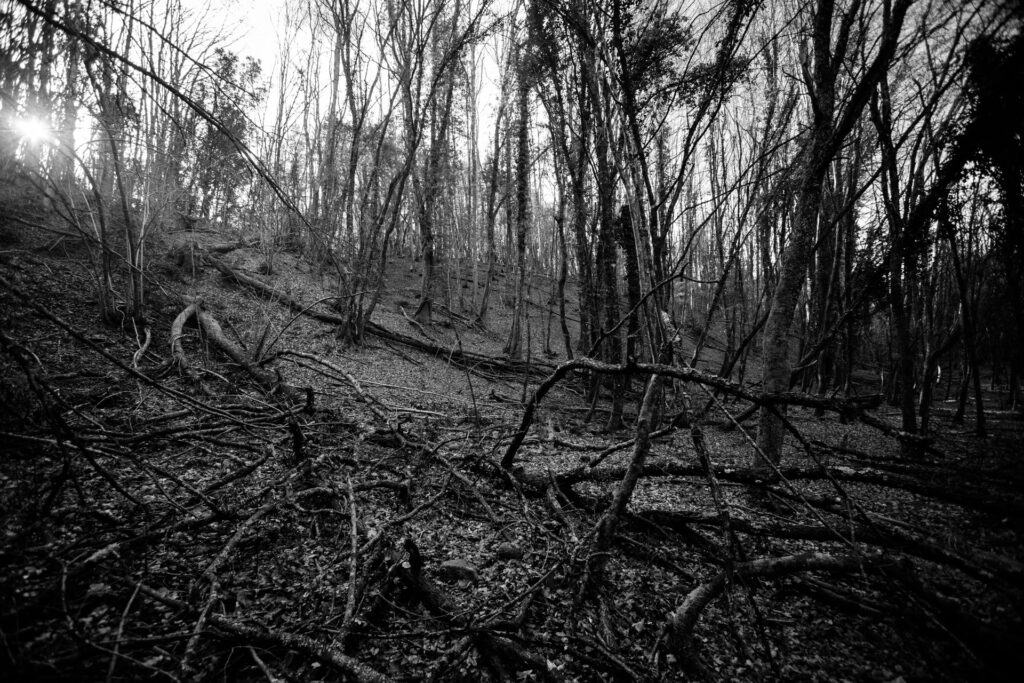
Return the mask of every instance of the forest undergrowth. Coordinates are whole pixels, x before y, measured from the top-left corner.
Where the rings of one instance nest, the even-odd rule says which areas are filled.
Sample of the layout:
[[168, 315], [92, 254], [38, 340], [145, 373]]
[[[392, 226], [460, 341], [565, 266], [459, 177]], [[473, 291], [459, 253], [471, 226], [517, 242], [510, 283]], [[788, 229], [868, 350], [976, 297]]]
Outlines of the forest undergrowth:
[[[47, 228], [45, 218], [12, 211], [0, 227], [0, 445], [2, 671], [6, 680], [684, 680], [1009, 680], [1021, 664], [1024, 508], [1021, 415], [990, 411], [990, 436], [981, 440], [939, 408], [934, 440], [909, 449], [877, 427], [897, 423], [890, 409], [816, 415], [814, 406], [789, 411], [790, 440], [775, 482], [760, 481], [747, 470], [753, 426], [732, 420], [749, 404], [736, 393], [667, 377], [636, 490], [608, 548], [595, 551], [597, 529], [638, 449], [634, 428], [606, 434], [585, 398], [585, 371], [570, 373], [542, 397], [534, 393], [558, 363], [543, 353], [543, 314], [537, 314], [528, 361], [512, 363], [499, 355], [509, 310], [497, 305], [487, 331], [467, 324], [456, 311], [429, 330], [410, 321], [404, 303], [413, 297], [396, 275], [362, 347], [341, 346], [333, 332], [325, 282], [288, 253], [276, 254], [273, 269], [251, 244], [212, 249], [214, 237], [192, 234], [201, 255], [185, 271], [169, 257], [152, 259], [149, 330], [102, 325], [94, 312], [87, 253], [76, 240]], [[630, 401], [635, 420], [646, 377], [635, 374]], [[500, 466], [522, 428], [511, 469]], [[417, 264], [396, 258], [395, 274]], [[542, 399], [524, 421], [531, 395]]]

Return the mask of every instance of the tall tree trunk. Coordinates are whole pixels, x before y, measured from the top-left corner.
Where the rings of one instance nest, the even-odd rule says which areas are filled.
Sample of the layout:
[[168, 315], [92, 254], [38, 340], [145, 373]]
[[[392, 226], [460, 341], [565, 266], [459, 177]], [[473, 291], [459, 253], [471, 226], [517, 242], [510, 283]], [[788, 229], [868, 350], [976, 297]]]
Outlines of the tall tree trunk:
[[[830, 159], [829, 141], [833, 131], [833, 114], [835, 106], [835, 75], [830, 73], [832, 0], [819, 0], [816, 9], [813, 38], [814, 50], [813, 120], [808, 148], [803, 159], [793, 223], [788, 245], [782, 251], [779, 273], [763, 338], [763, 368], [762, 389], [767, 393], [781, 393], [789, 389], [791, 374], [789, 335], [814, 244], [822, 195], [822, 184]], [[782, 419], [765, 406], [759, 410], [757, 448], [753, 456], [752, 467], [771, 479], [773, 469], [761, 456], [776, 465], [780, 462], [784, 436]], [[776, 409], [784, 414], [785, 408], [780, 406]]]
[[[576, 167], [571, 177], [571, 193], [578, 282], [580, 327], [578, 349], [581, 355], [588, 354], [596, 339], [596, 334], [599, 328], [594, 263], [591, 239], [588, 234], [589, 215], [585, 180], [589, 163], [589, 145], [592, 118], [590, 113], [589, 100], [583, 93], [587, 86], [582, 85], [579, 99], [580, 131], [574, 145], [575, 156], [570, 162]], [[584, 68], [589, 64], [584, 60]]]
[[431, 104], [432, 117], [431, 142], [421, 184], [420, 213], [419, 218], [422, 262], [421, 299], [414, 316], [419, 324], [428, 325], [432, 324], [432, 309], [434, 290], [436, 283], [436, 262], [434, 229], [438, 198], [441, 191], [441, 170], [442, 158], [447, 141], [447, 129], [450, 121], [454, 87], [448, 78], [440, 110], [436, 98]]
[[566, 301], [565, 290], [568, 274], [568, 254], [565, 235], [565, 221], [566, 197], [563, 187], [560, 187], [558, 209], [556, 219], [559, 254], [559, 272], [557, 284], [557, 294], [560, 326], [567, 360], [572, 360], [574, 356], [572, 347], [572, 343], [566, 317]]
[[485, 221], [485, 233], [487, 257], [487, 267], [485, 283], [477, 311], [475, 321], [478, 326], [485, 327], [489, 308], [489, 302], [492, 285], [496, 275], [497, 256], [495, 238], [495, 226], [499, 209], [497, 205], [497, 196], [499, 176], [499, 166], [501, 153], [502, 123], [506, 105], [506, 94], [503, 88], [494, 128], [494, 145], [489, 176], [487, 202]]
[[887, 78], [882, 77], [877, 95], [872, 98], [871, 113], [880, 141], [882, 160], [882, 192], [889, 232], [888, 279], [888, 300], [895, 345], [895, 396], [900, 409], [902, 430], [912, 433], [917, 431], [914, 369], [916, 362], [910, 325], [909, 294], [906, 290], [912, 277], [911, 250], [916, 247], [911, 237], [913, 228], [900, 212], [902, 189], [892, 134], [892, 115]]
[[[971, 377], [974, 391], [976, 416], [975, 434], [983, 438], [987, 433], [981, 384], [980, 369], [976, 348], [977, 337], [975, 310], [960, 257], [955, 234], [951, 224], [943, 217], [942, 229], [950, 245], [955, 275], [960, 296], [964, 335], [964, 358]], [[962, 422], [964, 409], [966, 402], [966, 373], [965, 384], [954, 421], [958, 418]]]
[[[860, 116], [877, 82], [885, 72], [894, 53], [905, 14], [911, 0], [898, 0], [884, 18], [881, 41], [878, 54], [856, 83], [837, 123], [833, 123], [836, 106], [836, 81], [845, 56], [845, 43], [832, 55], [831, 37], [834, 0], [818, 0], [813, 23], [813, 73], [808, 84], [812, 100], [813, 117], [806, 149], [803, 155], [794, 221], [788, 244], [783, 251], [778, 283], [775, 289], [763, 341], [763, 390], [768, 394], [781, 393], [789, 388], [791, 369], [789, 335], [810, 257], [813, 251], [824, 178], [832, 158]], [[752, 455], [752, 467], [770, 478], [772, 470], [769, 464], [780, 462], [784, 432], [782, 419], [767, 407], [759, 411], [757, 447]], [[841, 25], [848, 32], [856, 18], [857, 8], [853, 7], [842, 18]]]
[[[597, 256], [598, 285], [603, 307], [602, 327], [605, 332], [618, 323], [619, 313], [617, 278], [617, 256], [615, 239], [616, 223], [614, 208], [614, 179], [608, 137], [607, 123], [603, 118], [596, 126], [596, 140], [599, 225]], [[621, 429], [624, 398], [624, 382], [622, 377], [617, 376], [610, 379], [612, 390], [612, 403], [606, 429], [610, 431]], [[618, 330], [607, 334], [603, 356], [609, 363], [620, 363], [622, 359], [621, 335]]]
[[939, 362], [943, 356], [954, 346], [961, 336], [961, 325], [957, 324], [936, 347], [927, 355], [921, 383], [921, 396], [919, 401], [920, 429], [922, 433], [927, 433], [930, 427], [931, 413], [935, 385], [938, 377]]
[[1024, 375], [1024, 304], [1024, 196], [1019, 159], [1004, 160], [1000, 165], [1000, 183], [1002, 187], [1005, 222], [1005, 244], [1001, 252], [1006, 274], [1012, 324], [1017, 343], [1012, 345], [1009, 355], [1010, 375], [1009, 379], [1010, 403], [1011, 410], [1023, 408], [1021, 380]]
[[638, 253], [630, 207], [624, 204], [620, 209], [618, 225], [619, 242], [623, 251], [626, 272], [627, 294], [627, 305], [630, 312], [627, 324], [626, 349], [626, 357], [630, 359], [640, 359], [641, 341], [640, 316], [641, 284], [639, 268]]
[[512, 324], [504, 350], [505, 355], [517, 359], [522, 356], [522, 318], [527, 314], [525, 301], [526, 259], [527, 236], [530, 220], [529, 189], [529, 83], [526, 71], [526, 61], [521, 50], [518, 59], [518, 94], [516, 174], [516, 290]]

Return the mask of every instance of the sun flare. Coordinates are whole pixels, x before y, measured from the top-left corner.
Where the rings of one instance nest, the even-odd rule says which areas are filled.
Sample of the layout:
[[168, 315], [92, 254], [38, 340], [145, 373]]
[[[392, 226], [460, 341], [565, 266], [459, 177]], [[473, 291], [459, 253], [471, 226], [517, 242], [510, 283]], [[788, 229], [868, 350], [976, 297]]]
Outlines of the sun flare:
[[50, 141], [53, 137], [52, 131], [48, 123], [36, 117], [17, 118], [13, 122], [12, 127], [19, 137], [29, 144], [36, 144]]

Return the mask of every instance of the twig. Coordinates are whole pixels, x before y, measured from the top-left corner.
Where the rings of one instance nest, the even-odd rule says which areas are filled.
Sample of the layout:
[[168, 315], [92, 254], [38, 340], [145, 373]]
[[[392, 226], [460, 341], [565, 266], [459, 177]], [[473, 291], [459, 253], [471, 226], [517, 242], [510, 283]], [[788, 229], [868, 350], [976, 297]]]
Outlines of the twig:
[[137, 584], [132, 593], [121, 615], [112, 650], [112, 654], [106, 678], [107, 683], [112, 682], [117, 660], [119, 656], [119, 651], [124, 631], [125, 624], [132, 605], [139, 592], [140, 584]]
[[500, 523], [499, 519], [490, 505], [479, 490], [477, 486], [467, 477], [455, 468], [451, 462], [439, 454], [434, 453], [434, 458], [444, 464], [452, 474], [467, 487], [485, 510], [490, 520], [495, 523]]
[[[209, 623], [245, 641], [273, 647], [280, 647], [302, 653], [311, 658], [328, 665], [352, 677], [360, 683], [388, 683], [391, 679], [351, 657], [302, 635], [285, 632], [270, 631], [260, 627], [240, 623], [219, 614], [211, 613], [208, 618]], [[191, 613], [197, 612], [188, 603], [171, 598], [152, 588], [140, 584], [140, 590], [147, 596], [177, 609]]]
[[398, 526], [412, 519], [424, 510], [434, 505], [446, 493], [451, 480], [454, 475], [450, 473], [448, 477], [444, 482], [439, 492], [434, 496], [416, 507], [405, 515], [388, 521], [385, 525], [391, 527]]
[[377, 405], [382, 405], [380, 401], [365, 392], [357, 379], [343, 369], [331, 362], [312, 354], [293, 350], [283, 350], [277, 355], [284, 356], [292, 356], [304, 359], [320, 364], [342, 378], [355, 390], [358, 397], [373, 413], [379, 419], [386, 425], [391, 432], [395, 434], [404, 446], [409, 442], [400, 430]]
[[270, 683], [279, 683], [282, 679], [279, 677], [275, 676], [266, 663], [259, 657], [254, 648], [250, 646], [247, 649], [256, 664], [261, 670], [269, 682]]
[[194, 677], [189, 662], [198, 644], [199, 637], [205, 628], [214, 604], [219, 596], [220, 581], [216, 571], [228, 558], [233, 550], [253, 525], [261, 518], [279, 506], [278, 501], [272, 501], [264, 505], [247, 518], [238, 528], [216, 557], [211, 561], [201, 575], [210, 583], [209, 594], [193, 629], [193, 636], [188, 642], [180, 666], [181, 675], [186, 679]]
[[346, 483], [350, 515], [350, 542], [349, 575], [345, 610], [340, 633], [336, 638], [336, 642], [344, 642], [353, 620], [355, 612], [356, 598], [358, 547], [358, 520], [355, 495], [350, 475], [346, 474]]

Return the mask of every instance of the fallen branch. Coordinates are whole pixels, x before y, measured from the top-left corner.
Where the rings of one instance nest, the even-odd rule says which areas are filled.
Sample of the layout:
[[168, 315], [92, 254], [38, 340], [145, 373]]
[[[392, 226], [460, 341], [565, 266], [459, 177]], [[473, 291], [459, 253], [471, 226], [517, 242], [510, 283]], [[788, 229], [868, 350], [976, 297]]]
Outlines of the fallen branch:
[[[421, 351], [440, 359], [460, 365], [474, 372], [484, 369], [494, 372], [521, 374], [525, 373], [537, 377], [546, 376], [554, 367], [534, 361], [530, 364], [509, 358], [489, 356], [447, 347], [389, 330], [368, 320], [363, 328], [365, 333]], [[307, 306], [256, 278], [232, 268], [218, 259], [206, 255], [206, 261], [212, 264], [218, 271], [240, 284], [262, 295], [279, 302], [298, 313], [332, 325], [343, 325], [347, 322], [341, 316], [321, 311], [314, 308], [319, 302]]]
[[220, 260], [206, 255], [205, 260], [216, 268], [221, 273], [239, 284], [273, 300], [276, 300], [300, 314], [334, 325], [341, 325], [345, 323], [344, 319], [340, 316], [319, 311], [310, 306], [305, 306], [291, 297], [256, 278], [246, 274], [239, 270], [232, 268]]
[[592, 590], [602, 580], [609, 555], [608, 551], [614, 538], [619, 521], [626, 509], [643, 469], [645, 460], [650, 450], [650, 429], [655, 406], [661, 399], [661, 378], [655, 375], [648, 380], [637, 424], [635, 441], [632, 456], [616, 489], [612, 503], [602, 516], [597, 524], [579, 591], [580, 598], [592, 595]]
[[694, 656], [692, 638], [692, 632], [705, 608], [723, 592], [731, 576], [775, 578], [795, 573], [811, 571], [851, 572], [892, 561], [882, 555], [836, 556], [823, 553], [806, 553], [804, 554], [766, 558], [735, 564], [730, 571], [723, 571], [690, 591], [680, 605], [667, 616], [664, 628], [665, 648], [668, 652], [687, 661], [692, 661]]
[[359, 381], [349, 373], [337, 365], [318, 356], [303, 352], [291, 350], [280, 351], [279, 356], [291, 356], [318, 363], [346, 381], [353, 389], [359, 398], [382, 423], [386, 426], [390, 433], [397, 437], [403, 447], [409, 443], [406, 437], [401, 433], [400, 429], [379, 406], [383, 404], [375, 397], [364, 391]]
[[202, 634], [209, 620], [214, 605], [220, 596], [220, 579], [218, 573], [220, 566], [229, 559], [230, 555], [248, 532], [262, 517], [275, 510], [278, 506], [277, 501], [271, 501], [259, 508], [242, 523], [217, 555], [208, 565], [200, 576], [210, 584], [207, 598], [192, 631], [181, 660], [180, 667], [181, 673], [187, 677], [194, 677], [196, 673], [189, 663], [194, 655]]
[[[784, 467], [778, 471], [787, 480], [802, 480], [809, 481], [833, 478], [840, 481], [874, 485], [897, 489], [978, 510], [1024, 518], [1024, 504], [1017, 497], [999, 495], [990, 488], [982, 489], [967, 487], [961, 482], [956, 486], [920, 480], [916, 478], [867, 468], [833, 467]], [[625, 473], [625, 467], [592, 469], [584, 466], [556, 476], [559, 485], [566, 486], [588, 481], [606, 481], [620, 479]], [[698, 463], [682, 462], [669, 462], [645, 465], [641, 473], [642, 477], [674, 476], [679, 477], [701, 476], [703, 472]], [[756, 472], [745, 469], [734, 469], [719, 466], [714, 468], [714, 475], [722, 480], [745, 484], [763, 484], [763, 477]]]
[[817, 408], [836, 413], [847, 419], [856, 418], [887, 435], [892, 436], [904, 442], [925, 446], [932, 442], [929, 438], [904, 432], [865, 412], [863, 400], [855, 399], [823, 398], [795, 392], [769, 393], [758, 392], [719, 376], [691, 368], [645, 363], [610, 364], [584, 357], [566, 362], [558, 366], [535, 390], [526, 406], [520, 425], [501, 460], [501, 467], [506, 470], [511, 470], [517, 453], [532, 423], [538, 406], [551, 389], [574, 370], [587, 370], [608, 375], [653, 375], [691, 382], [719, 390], [723, 393], [750, 401], [760, 406], [770, 407], [784, 405], [792, 405]]
[[[883, 526], [876, 520], [870, 520], [870, 524], [855, 524], [850, 521], [845, 529], [849, 538], [845, 538], [832, 529], [814, 524], [791, 524], [775, 521], [752, 522], [744, 518], [730, 517], [728, 521], [732, 531], [752, 536], [782, 539], [848, 543], [850, 538], [861, 544], [900, 551], [915, 557], [955, 568], [972, 577], [988, 582], [998, 577], [1012, 585], [1019, 585], [1024, 579], [1024, 566], [1014, 560], [984, 551], [968, 554], [956, 551], [936, 537], [915, 535], [887, 526]], [[725, 528], [727, 523], [720, 513], [684, 512], [661, 510], [648, 510], [636, 513], [638, 518], [675, 530], [685, 529], [690, 525], [704, 525]]]

